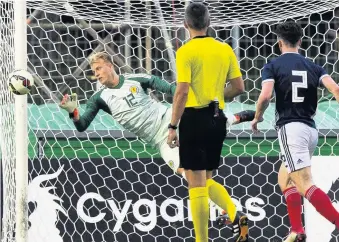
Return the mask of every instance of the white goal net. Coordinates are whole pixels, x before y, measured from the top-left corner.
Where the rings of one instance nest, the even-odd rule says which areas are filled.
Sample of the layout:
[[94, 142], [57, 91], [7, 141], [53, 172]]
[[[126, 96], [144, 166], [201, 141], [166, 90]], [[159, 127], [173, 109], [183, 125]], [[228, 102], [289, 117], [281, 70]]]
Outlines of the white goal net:
[[[80, 102], [80, 113], [84, 111], [87, 101], [97, 88], [97, 83], [89, 67], [88, 57], [99, 51], [105, 51], [113, 57], [118, 73], [148, 73], [159, 76], [171, 83], [175, 81], [175, 52], [189, 37], [183, 26], [184, 8], [191, 1], [88, 1], [45, 0], [27, 2], [27, 52], [28, 70], [34, 75], [36, 86], [28, 97], [29, 164], [28, 209], [28, 242], [129, 241], [194, 241], [193, 227], [189, 213], [186, 181], [173, 173], [160, 157], [157, 151], [124, 129], [107, 114], [100, 112], [86, 132], [77, 132], [66, 112], [57, 106], [64, 93], [77, 92]], [[237, 55], [245, 82], [246, 93], [227, 105], [227, 111], [255, 110], [255, 103], [259, 95], [261, 83], [260, 73], [265, 63], [280, 54], [273, 31], [277, 23], [290, 19], [298, 21], [302, 26], [304, 34], [300, 52], [324, 67], [335, 80], [339, 80], [339, 42], [338, 38], [339, 20], [339, 1], [320, 1], [220, 1], [203, 1], [208, 5], [211, 15], [210, 35], [231, 45]], [[222, 164], [214, 178], [226, 186], [240, 209], [250, 215], [250, 237], [256, 242], [279, 241], [289, 232], [289, 223], [283, 197], [277, 183], [277, 172], [280, 165], [277, 137], [273, 128], [274, 112], [274, 103], [270, 103], [264, 122], [258, 126], [264, 131], [258, 135], [252, 135], [249, 123], [233, 126], [224, 143]], [[14, 68], [14, 10], [12, 1], [0, 1], [0, 91], [1, 201], [1, 238], [3, 242], [15, 242], [15, 165], [14, 98], [7, 88], [6, 77]], [[323, 89], [319, 89], [319, 106], [315, 118], [320, 134], [316, 156], [338, 156], [338, 106], [331, 95]], [[216, 209], [211, 207], [209, 238], [213, 241], [222, 241], [233, 236], [229, 227], [218, 227], [214, 222], [217, 215]], [[331, 179], [331, 185], [326, 191], [335, 203], [339, 198], [338, 176]], [[152, 96], [167, 104], [172, 103], [172, 97], [153, 91]], [[336, 232], [319, 229], [330, 242], [338, 241]]]

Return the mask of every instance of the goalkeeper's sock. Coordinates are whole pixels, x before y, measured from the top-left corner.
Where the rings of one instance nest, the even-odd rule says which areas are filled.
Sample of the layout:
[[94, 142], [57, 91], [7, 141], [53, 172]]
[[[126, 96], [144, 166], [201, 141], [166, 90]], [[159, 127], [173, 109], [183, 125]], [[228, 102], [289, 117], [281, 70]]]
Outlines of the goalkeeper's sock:
[[235, 205], [227, 191], [222, 185], [216, 182], [212, 179], [208, 179], [206, 183], [206, 184], [208, 191], [209, 196], [212, 201], [220, 207], [226, 211], [231, 221], [233, 222], [235, 218], [237, 210]]
[[190, 206], [196, 239], [196, 242], [208, 242], [208, 224], [209, 214], [208, 195], [207, 188], [205, 187], [197, 187], [189, 189]]
[[283, 191], [284, 196], [286, 201], [288, 214], [292, 231], [296, 233], [304, 233], [304, 231], [301, 218], [302, 210], [302, 203], [301, 196], [298, 192], [296, 188], [297, 187], [290, 187]]
[[331, 202], [330, 198], [320, 189], [314, 185], [313, 184], [306, 192], [305, 196], [308, 200], [322, 216], [326, 218], [327, 220], [336, 225], [336, 226], [339, 230], [339, 214], [337, 210], [336, 210]]

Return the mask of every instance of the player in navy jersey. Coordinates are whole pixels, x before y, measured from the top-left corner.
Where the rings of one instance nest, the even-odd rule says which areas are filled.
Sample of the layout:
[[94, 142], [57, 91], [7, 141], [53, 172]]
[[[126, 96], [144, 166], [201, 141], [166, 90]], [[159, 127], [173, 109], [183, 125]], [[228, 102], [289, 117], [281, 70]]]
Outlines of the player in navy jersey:
[[278, 182], [286, 200], [288, 213], [291, 225], [291, 234], [286, 238], [285, 242], [305, 241], [306, 237], [301, 219], [302, 208], [301, 195], [305, 197], [316, 209], [320, 214], [339, 228], [339, 213], [333, 206], [328, 196], [321, 190], [315, 186], [312, 180], [311, 169], [311, 158], [318, 142], [318, 134], [313, 117], [316, 112], [318, 100], [317, 99], [317, 88], [321, 85], [327, 88], [339, 103], [339, 90], [338, 86], [322, 67], [315, 64], [298, 53], [298, 48], [300, 47], [302, 34], [302, 29], [296, 22], [286, 22], [277, 26], [276, 33], [278, 37], [279, 47], [282, 55], [265, 65], [262, 74], [262, 89], [258, 100], [255, 119], [252, 122], [252, 128], [254, 132], [258, 132], [257, 125], [268, 105], [274, 90], [276, 98], [276, 124], [283, 163], [281, 165], [278, 176]]

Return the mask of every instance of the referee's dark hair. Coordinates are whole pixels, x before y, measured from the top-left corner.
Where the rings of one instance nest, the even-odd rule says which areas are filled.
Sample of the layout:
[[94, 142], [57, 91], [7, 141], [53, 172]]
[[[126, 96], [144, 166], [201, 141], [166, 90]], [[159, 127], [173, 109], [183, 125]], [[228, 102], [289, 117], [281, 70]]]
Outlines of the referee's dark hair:
[[195, 30], [202, 30], [209, 27], [210, 23], [210, 17], [209, 12], [207, 8], [204, 4], [200, 3], [193, 2], [188, 5], [185, 11], [185, 22], [188, 27]]
[[297, 46], [299, 39], [300, 41], [303, 35], [303, 31], [300, 25], [297, 23], [293, 21], [289, 21], [281, 24], [277, 25], [275, 32], [280, 39], [282, 40], [291, 47], [296, 47], [296, 44]]

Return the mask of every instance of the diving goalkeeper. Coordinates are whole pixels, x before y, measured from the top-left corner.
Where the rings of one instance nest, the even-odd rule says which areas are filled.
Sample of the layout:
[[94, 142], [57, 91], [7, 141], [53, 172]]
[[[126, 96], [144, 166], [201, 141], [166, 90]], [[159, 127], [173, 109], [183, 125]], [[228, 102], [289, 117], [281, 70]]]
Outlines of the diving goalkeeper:
[[[155, 100], [148, 95], [146, 89], [149, 88], [171, 95], [175, 93], [176, 86], [172, 85], [158, 77], [146, 74], [128, 74], [118, 75], [114, 70], [114, 65], [109, 55], [103, 52], [99, 52], [92, 56], [90, 60], [90, 65], [96, 78], [103, 86], [91, 96], [87, 102], [86, 110], [81, 116], [77, 108], [77, 94], [65, 95], [60, 104], [61, 108], [65, 109], [73, 120], [75, 126], [78, 131], [82, 132], [86, 130], [101, 109], [110, 115], [125, 129], [133, 133], [144, 141], [157, 148], [161, 156], [169, 167], [174, 171], [186, 178], [183, 170], [180, 166], [178, 148], [171, 149], [167, 144], [168, 126], [171, 120], [172, 110], [171, 106], [162, 103]], [[228, 125], [253, 120], [255, 111], [244, 111], [237, 114], [226, 114]]]

